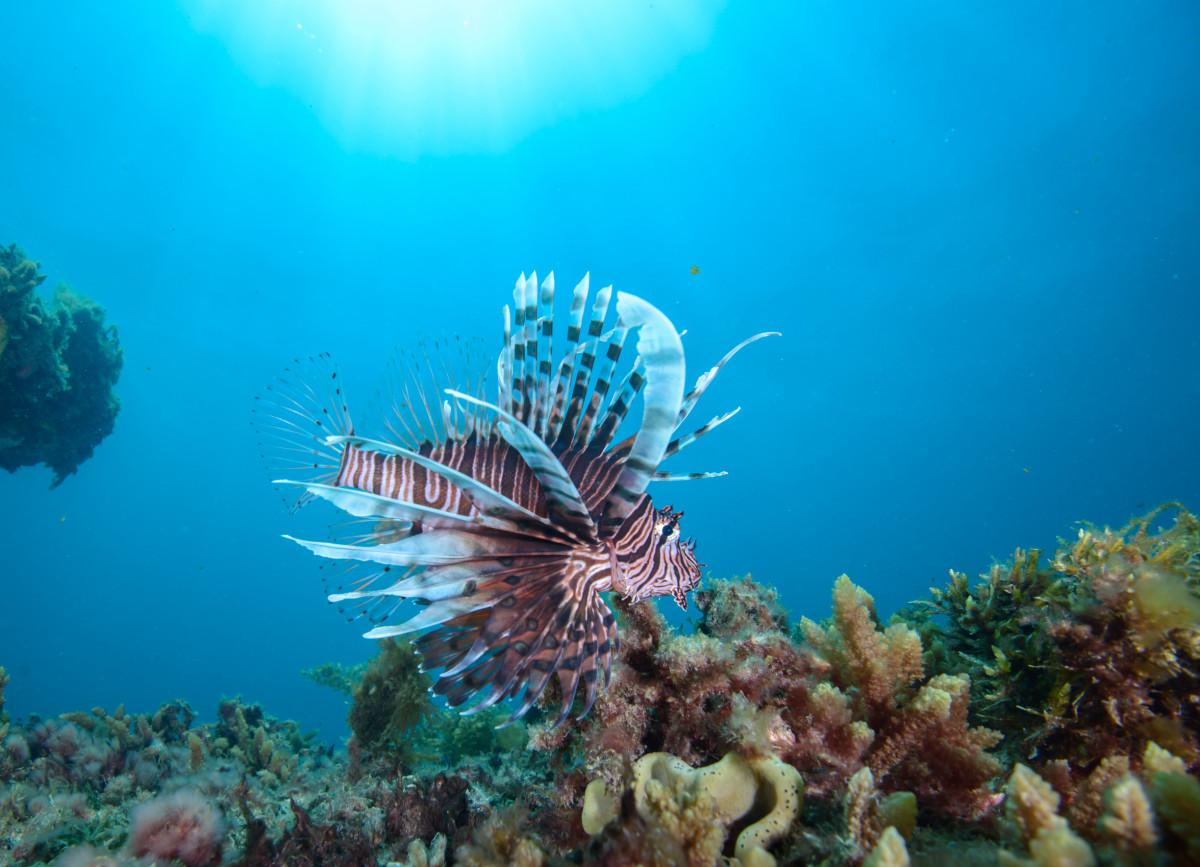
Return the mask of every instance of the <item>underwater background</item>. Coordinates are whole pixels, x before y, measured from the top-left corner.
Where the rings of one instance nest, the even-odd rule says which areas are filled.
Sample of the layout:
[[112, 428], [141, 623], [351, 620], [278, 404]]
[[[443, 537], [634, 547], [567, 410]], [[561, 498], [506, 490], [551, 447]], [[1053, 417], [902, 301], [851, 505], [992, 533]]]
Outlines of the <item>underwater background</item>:
[[345, 376], [352, 415], [368, 425], [390, 351], [438, 335], [471, 335], [500, 346], [501, 312], [519, 272], [555, 273], [562, 288], [584, 275], [648, 299], [685, 330], [690, 380], [738, 340], [763, 329], [784, 333], [739, 354], [707, 396], [702, 417], [741, 405], [741, 415], [675, 463], [680, 470], [730, 470], [729, 477], [655, 489], [656, 501], [684, 509], [706, 571], [722, 579], [747, 573], [775, 587], [792, 615], [826, 616], [832, 580], [843, 572], [870, 589], [884, 618], [958, 569], [975, 576], [1022, 544], [1050, 550], [1082, 520], [1118, 525], [1166, 500], [1200, 503], [1200, 257], [1200, 8], [1193, 3], [703, 3], [182, 2], [5, 4], [0, 10], [0, 244], [17, 243], [48, 277], [96, 300], [119, 331], [124, 360], [114, 432], [58, 487], [44, 466], [0, 476], [0, 659], [12, 679], [5, 709], [15, 717], [122, 703], [139, 712], [178, 696], [208, 719], [220, 697], [240, 695], [339, 744], [347, 733], [345, 700], [301, 676], [304, 667], [367, 660], [376, 649], [324, 602], [314, 558], [279, 537], [328, 522], [319, 506], [290, 518], [271, 484], [249, 421], [254, 398], [293, 356], [328, 350]]

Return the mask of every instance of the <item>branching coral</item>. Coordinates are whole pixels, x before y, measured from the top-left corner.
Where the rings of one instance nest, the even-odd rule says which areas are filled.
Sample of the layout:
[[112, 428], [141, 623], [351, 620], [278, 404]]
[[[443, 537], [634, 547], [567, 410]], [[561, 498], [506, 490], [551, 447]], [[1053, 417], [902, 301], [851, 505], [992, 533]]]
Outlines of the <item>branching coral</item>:
[[1002, 865], [1034, 865], [1043, 866], [1108, 864], [1119, 865], [1192, 864], [1200, 855], [1200, 782], [1183, 772], [1182, 762], [1152, 743], [1141, 761], [1141, 775], [1127, 771], [1128, 760], [1118, 761], [1112, 758], [1091, 775], [1083, 793], [1084, 803], [1074, 803], [1065, 816], [1060, 812], [1061, 793], [1024, 764], [1017, 764], [1007, 782], [1005, 815], [1010, 838], [1028, 847], [1029, 860], [1005, 854]]
[[919, 684], [923, 676], [922, 647], [919, 636], [905, 624], [895, 624], [882, 631], [877, 626], [872, 598], [843, 575], [835, 584], [833, 622], [824, 628], [806, 619], [801, 628], [814, 649], [829, 663], [832, 685], [846, 697], [853, 717], [869, 726], [873, 736], [865, 758], [883, 789], [912, 791], [925, 806], [950, 815], [971, 818], [986, 812], [996, 801], [986, 784], [1000, 772], [1001, 765], [985, 751], [999, 742], [999, 733], [968, 725], [969, 679], [960, 675], [939, 675]]
[[48, 305], [35, 292], [44, 279], [36, 265], [15, 246], [0, 249], [0, 466], [13, 472], [20, 467], [43, 463], [53, 469], [55, 486], [76, 470], [111, 431], [120, 405], [113, 391], [122, 366], [122, 355], [115, 328], [105, 325], [103, 309], [62, 286]]

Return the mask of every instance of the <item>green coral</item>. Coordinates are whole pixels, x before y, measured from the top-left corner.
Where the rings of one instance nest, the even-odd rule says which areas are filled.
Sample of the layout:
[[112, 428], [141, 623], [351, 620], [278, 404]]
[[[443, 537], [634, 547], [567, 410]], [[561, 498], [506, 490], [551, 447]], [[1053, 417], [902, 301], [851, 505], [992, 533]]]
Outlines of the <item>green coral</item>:
[[10, 681], [9, 675], [4, 667], [0, 665], [0, 724], [6, 722], [8, 718], [4, 711], [5, 701], [5, 688]]
[[113, 390], [122, 368], [122, 353], [115, 328], [105, 324], [103, 309], [61, 285], [48, 305], [35, 292], [44, 279], [37, 266], [14, 245], [0, 248], [0, 466], [10, 471], [44, 462], [54, 471], [54, 485], [58, 485], [92, 454], [94, 449], [112, 430], [120, 404]]

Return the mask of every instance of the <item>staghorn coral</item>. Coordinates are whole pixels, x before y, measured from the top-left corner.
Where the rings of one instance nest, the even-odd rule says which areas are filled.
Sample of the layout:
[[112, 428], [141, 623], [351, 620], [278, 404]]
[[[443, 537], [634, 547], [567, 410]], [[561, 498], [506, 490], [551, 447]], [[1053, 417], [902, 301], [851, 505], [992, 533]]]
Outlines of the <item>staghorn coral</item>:
[[1200, 848], [1200, 781], [1184, 773], [1154, 744], [1149, 759], [1143, 759], [1141, 776], [1130, 772], [1116, 773], [1125, 762], [1110, 761], [1105, 771], [1091, 774], [1087, 799], [1090, 803], [1081, 809], [1078, 803], [1064, 815], [1060, 809], [1063, 799], [1053, 786], [1025, 765], [1017, 763], [1006, 786], [1005, 819], [1009, 839], [1027, 847], [1029, 859], [1002, 852], [1000, 864], [1057, 867], [1061, 865], [1167, 865], [1196, 863]]
[[55, 487], [72, 474], [112, 430], [120, 404], [113, 391], [122, 366], [122, 355], [115, 328], [104, 324], [104, 310], [61, 285], [48, 305], [35, 292], [45, 279], [15, 245], [0, 248], [0, 466], [12, 472], [21, 467], [44, 463], [53, 470]]
[[1031, 864], [1040, 867], [1089, 867], [1096, 862], [1089, 845], [1070, 828], [1066, 819], [1057, 814], [1061, 798], [1050, 785], [1025, 765], [1019, 764], [1014, 768], [1006, 787], [1005, 814], [1014, 837], [1028, 848], [1032, 861], [1010, 858], [1012, 864]]
[[873, 735], [864, 758], [881, 786], [889, 791], [904, 790], [912, 791], [923, 805], [942, 813], [971, 819], [988, 811], [996, 801], [986, 784], [1001, 771], [1000, 763], [986, 752], [1001, 738], [997, 732], [968, 725], [969, 679], [962, 675], [936, 675], [923, 683], [922, 645], [918, 634], [904, 624], [895, 624], [882, 631], [877, 628], [872, 597], [842, 575], [834, 587], [834, 612], [831, 624], [823, 627], [807, 619], [801, 622], [804, 634], [817, 653], [829, 663], [832, 686], [847, 698], [846, 707], [857, 721], [865, 723]]
[[881, 834], [878, 842], [863, 862], [864, 867], [908, 867], [911, 863], [904, 838], [895, 827], [888, 826]]

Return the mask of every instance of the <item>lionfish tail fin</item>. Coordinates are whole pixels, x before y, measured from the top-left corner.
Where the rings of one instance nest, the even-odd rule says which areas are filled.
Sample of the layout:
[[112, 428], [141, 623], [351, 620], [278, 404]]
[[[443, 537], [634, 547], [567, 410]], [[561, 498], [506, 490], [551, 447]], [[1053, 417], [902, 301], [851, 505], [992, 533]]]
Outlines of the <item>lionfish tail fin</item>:
[[[273, 480], [283, 476], [314, 484], [331, 484], [337, 477], [345, 450], [329, 441], [330, 436], [353, 436], [354, 429], [336, 367], [328, 352], [296, 359], [256, 397], [252, 413], [252, 423], [257, 433], [260, 452]], [[314, 495], [303, 489], [298, 498], [290, 502], [293, 511], [311, 501]]]

